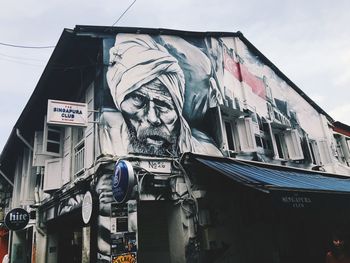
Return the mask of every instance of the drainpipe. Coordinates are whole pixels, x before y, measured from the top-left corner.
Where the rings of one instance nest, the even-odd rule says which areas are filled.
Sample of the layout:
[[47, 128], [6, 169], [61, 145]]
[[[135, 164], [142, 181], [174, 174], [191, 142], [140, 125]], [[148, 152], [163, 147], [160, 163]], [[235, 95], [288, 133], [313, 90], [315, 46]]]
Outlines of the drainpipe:
[[36, 183], [34, 191], [34, 196], [35, 204], [39, 204], [40, 203], [40, 199], [39, 192], [40, 184], [43, 173], [42, 168], [40, 167], [36, 167]]
[[[16, 133], [17, 137], [21, 139], [24, 144], [33, 152], [33, 148], [24, 138], [20, 133], [19, 129], [16, 129]], [[0, 175], [13, 187], [14, 187], [14, 183], [0, 170]]]
[[0, 170], [0, 174], [13, 188], [14, 186], [14, 185], [12, 181]]
[[21, 135], [19, 129], [16, 129], [16, 134], [19, 139], [33, 152], [33, 148], [29, 142]]
[[[33, 152], [33, 148], [29, 142], [22, 136], [19, 130], [20, 129], [16, 129], [16, 134], [19, 139], [28, 147], [31, 152]], [[39, 204], [40, 202], [39, 193], [39, 189], [38, 182], [36, 182], [36, 184], [34, 192], [35, 204]], [[36, 171], [36, 175], [37, 177], [42, 176], [42, 172], [40, 168], [41, 167], [37, 167]], [[40, 185], [40, 182], [39, 183]]]

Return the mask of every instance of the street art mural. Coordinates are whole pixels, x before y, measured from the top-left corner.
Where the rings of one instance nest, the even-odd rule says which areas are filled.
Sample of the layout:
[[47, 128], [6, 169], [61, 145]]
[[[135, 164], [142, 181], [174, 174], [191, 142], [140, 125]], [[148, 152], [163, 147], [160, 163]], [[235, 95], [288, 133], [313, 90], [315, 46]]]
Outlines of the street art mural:
[[213, 68], [207, 54], [202, 51], [206, 47], [203, 40], [198, 47], [179, 37], [153, 37], [146, 35], [117, 34], [114, 46], [110, 48], [110, 64], [108, 68], [106, 77], [109, 90], [114, 102], [115, 111], [104, 112], [102, 119], [101, 141], [103, 142], [102, 152], [120, 155], [131, 153], [161, 156], [177, 156], [181, 153], [189, 151], [215, 155], [222, 155], [217, 144], [204, 127], [205, 123], [204, 119], [209, 108], [216, 107], [220, 92], [213, 73]]
[[178, 36], [158, 36], [127, 34], [118, 34], [106, 51], [110, 55], [106, 72], [106, 93], [112, 103], [106, 105], [100, 119], [100, 153], [121, 156], [129, 154], [138, 154], [158, 156], [178, 156], [185, 151], [213, 155], [224, 155], [220, 131], [219, 123], [214, 121], [208, 112], [220, 105], [240, 111], [242, 116], [246, 110], [263, 121], [267, 120], [283, 126], [299, 129], [303, 126], [302, 137], [304, 132], [322, 137], [320, 124], [317, 117], [318, 112], [268, 66], [238, 38], [231, 37], [217, 38], [191, 38], [185, 39]]
[[239, 78], [242, 84], [247, 104], [251, 107], [261, 116], [277, 123], [285, 123], [286, 126], [293, 127], [299, 126], [308, 134], [320, 138], [325, 135], [320, 132], [322, 129], [319, 119], [319, 113], [293, 88], [283, 79], [277, 73], [276, 68], [265, 64], [260, 55], [256, 54], [245, 45], [241, 39], [235, 39], [236, 45], [235, 59], [239, 65]]
[[[269, 159], [298, 161], [310, 158], [307, 138], [322, 138], [322, 127], [318, 117], [318, 112], [269, 66], [243, 43], [238, 37], [206, 37], [198, 38], [161, 35], [127, 34], [123, 33], [105, 41], [106, 64], [105, 73], [104, 105], [99, 123], [99, 150], [102, 155], [123, 156], [130, 154], [169, 157], [179, 157], [184, 151], [210, 155], [227, 155], [223, 146], [223, 129], [218, 121], [218, 112], [211, 114], [220, 105], [231, 120], [249, 118], [253, 120], [253, 147], [248, 156], [250, 160], [265, 161]], [[111, 174], [106, 174], [101, 176], [96, 186], [96, 193], [99, 198], [100, 207], [99, 211], [98, 262], [109, 262], [113, 253], [115, 260], [124, 252], [136, 261], [137, 251], [137, 243], [136, 210], [130, 209], [130, 203], [123, 208], [114, 208], [120, 220], [126, 220], [128, 225], [122, 232], [113, 230], [115, 218], [111, 215], [113, 199], [111, 189]], [[241, 144], [238, 152], [244, 153], [244, 148]], [[279, 143], [284, 140], [285, 150]]]

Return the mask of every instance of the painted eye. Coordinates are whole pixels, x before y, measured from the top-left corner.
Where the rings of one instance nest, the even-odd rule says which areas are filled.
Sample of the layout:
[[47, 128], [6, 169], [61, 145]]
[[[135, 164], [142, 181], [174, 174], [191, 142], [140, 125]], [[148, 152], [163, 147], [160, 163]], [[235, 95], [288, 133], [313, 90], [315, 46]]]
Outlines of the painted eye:
[[148, 99], [144, 96], [140, 94], [136, 94], [138, 93], [131, 95], [130, 98], [131, 99], [134, 106], [142, 108], [140, 107], [142, 107], [147, 103]]
[[161, 100], [155, 99], [153, 101], [158, 109], [162, 112], [166, 112], [170, 110], [173, 110], [173, 106], [166, 102]]

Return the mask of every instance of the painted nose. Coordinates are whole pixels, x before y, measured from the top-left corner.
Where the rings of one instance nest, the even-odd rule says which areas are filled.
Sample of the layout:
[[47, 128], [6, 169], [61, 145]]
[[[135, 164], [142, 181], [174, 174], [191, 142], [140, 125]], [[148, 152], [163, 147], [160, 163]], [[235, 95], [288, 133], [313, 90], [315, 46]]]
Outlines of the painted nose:
[[161, 123], [161, 121], [158, 115], [159, 115], [159, 113], [153, 101], [150, 101], [149, 106], [149, 108], [147, 114], [147, 121], [154, 126], [159, 126]]

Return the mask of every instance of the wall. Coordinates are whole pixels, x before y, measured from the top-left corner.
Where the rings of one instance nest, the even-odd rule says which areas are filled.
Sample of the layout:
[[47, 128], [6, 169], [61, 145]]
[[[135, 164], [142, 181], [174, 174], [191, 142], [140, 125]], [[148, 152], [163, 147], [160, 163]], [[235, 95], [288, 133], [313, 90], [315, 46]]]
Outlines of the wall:
[[[161, 156], [178, 156], [182, 153], [187, 152], [214, 155], [229, 155], [223, 137], [224, 131], [220, 124], [220, 117], [215, 110], [220, 106], [232, 121], [244, 117], [257, 117], [264, 122], [270, 122], [274, 129], [296, 129], [300, 141], [306, 140], [325, 141], [330, 153], [330, 146], [328, 124], [317, 110], [276, 73], [274, 69], [255, 53], [238, 37], [185, 37], [161, 35], [129, 34], [120, 33], [113, 38], [104, 38], [104, 48], [105, 79], [105, 86], [102, 90], [103, 104], [99, 130], [99, 153], [106, 155], [110, 154], [120, 156], [131, 154], [137, 154]], [[274, 158], [265, 158], [265, 161], [273, 162], [276, 157], [278, 148], [274, 145]], [[237, 154], [245, 154], [247, 148], [241, 145]], [[333, 163], [323, 159], [322, 165]], [[300, 166], [311, 168], [310, 164], [305, 163]], [[289, 156], [286, 160], [297, 160]], [[291, 161], [288, 165], [299, 165]], [[258, 151], [254, 148], [248, 152]]]
[[105, 108], [100, 120], [100, 132], [101, 152], [105, 154], [124, 155], [130, 153], [135, 153], [147, 155], [172, 156], [189, 151], [206, 154], [217, 155], [222, 155], [220, 147], [210, 131], [212, 120], [206, 119], [209, 109], [217, 106], [217, 101], [221, 95], [219, 82], [223, 81], [217, 77], [210, 56], [214, 49], [206, 48], [209, 44], [205, 38], [195, 38], [185, 39], [175, 36], [157, 36], [125, 34], [118, 34], [114, 40], [106, 40], [106, 50], [110, 55], [106, 59], [105, 64], [110, 64], [106, 72], [107, 87], [106, 92], [110, 99], [105, 101]]

